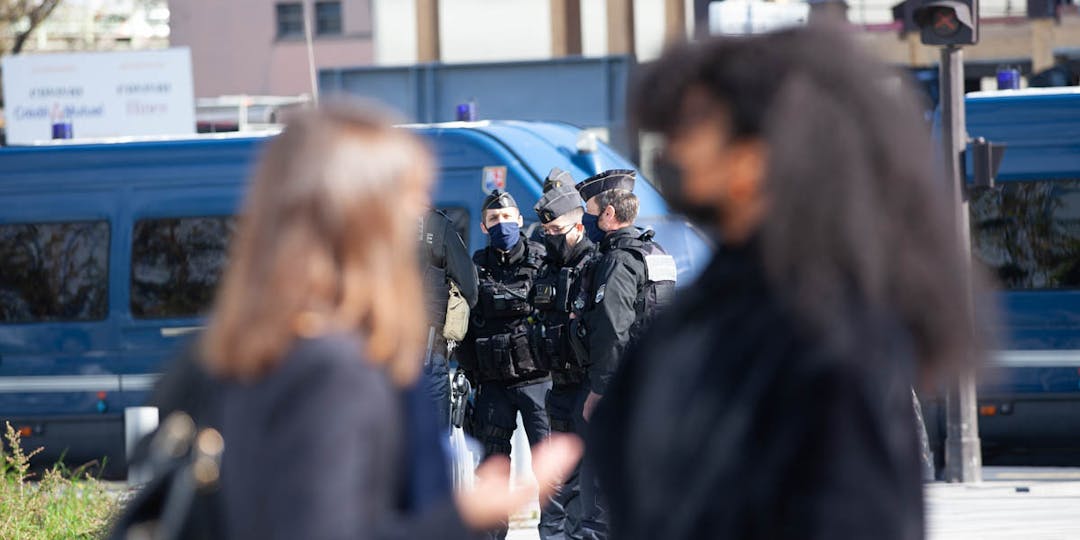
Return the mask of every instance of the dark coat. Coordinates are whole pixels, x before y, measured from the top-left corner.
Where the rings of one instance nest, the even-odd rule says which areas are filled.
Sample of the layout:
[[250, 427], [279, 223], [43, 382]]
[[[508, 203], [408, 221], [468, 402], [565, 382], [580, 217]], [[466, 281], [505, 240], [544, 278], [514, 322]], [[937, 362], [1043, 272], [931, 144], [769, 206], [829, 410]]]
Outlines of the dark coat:
[[448, 280], [455, 283], [470, 307], [475, 307], [478, 296], [477, 286], [478, 282], [477, 272], [464, 241], [454, 227], [453, 221], [443, 212], [433, 209], [421, 220], [420, 235], [420, 251], [419, 255], [425, 290], [425, 303], [430, 324], [440, 331], [436, 333], [441, 337], [441, 328], [445, 322], [449, 289]]
[[639, 293], [646, 282], [645, 264], [628, 251], [619, 247], [621, 243], [640, 237], [641, 231], [631, 226], [609, 233], [599, 244], [599, 254], [590, 284], [589, 305], [585, 315], [585, 321], [588, 331], [588, 345], [590, 358], [589, 383], [591, 392], [603, 395], [619, 364], [620, 359], [631, 338], [631, 331], [639, 315], [635, 308]]
[[912, 416], [911, 391], [913, 360], [907, 335], [885, 317], [865, 316], [855, 354], [835, 354], [794, 324], [794, 318], [769, 288], [757, 249], [750, 247], [721, 249], [705, 273], [672, 306], [629, 353], [596, 412], [586, 458], [595, 464], [611, 510], [613, 538], [674, 540], [706, 538], [759, 539], [844, 539], [909, 540], [923, 538], [923, 508], [918, 451]]
[[226, 443], [222, 467], [223, 520], [227, 538], [389, 539], [470, 538], [450, 499], [429, 506], [420, 514], [405, 516], [399, 505], [405, 485], [403, 450], [405, 439], [401, 403], [386, 375], [364, 361], [360, 340], [352, 336], [340, 335], [297, 342], [273, 372], [253, 384], [230, 383], [224, 387], [222, 433]]

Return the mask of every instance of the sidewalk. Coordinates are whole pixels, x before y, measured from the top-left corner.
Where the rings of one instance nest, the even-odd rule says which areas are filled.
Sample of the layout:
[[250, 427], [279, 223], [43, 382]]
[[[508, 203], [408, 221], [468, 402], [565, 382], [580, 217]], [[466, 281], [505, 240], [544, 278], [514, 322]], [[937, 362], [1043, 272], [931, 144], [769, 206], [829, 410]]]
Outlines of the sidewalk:
[[[985, 482], [972, 485], [936, 483], [927, 485], [925, 491], [927, 510], [927, 540], [1080, 540], [1080, 469], [1018, 468], [1004, 468], [986, 467], [984, 471]], [[508, 536], [508, 540], [537, 540], [536, 521], [519, 521]]]
[[926, 486], [928, 540], [1016, 540], [1070, 540], [1080, 538], [1080, 469], [1013, 468], [1003, 469], [989, 467], [984, 470], [984, 483], [970, 485], [937, 483]]

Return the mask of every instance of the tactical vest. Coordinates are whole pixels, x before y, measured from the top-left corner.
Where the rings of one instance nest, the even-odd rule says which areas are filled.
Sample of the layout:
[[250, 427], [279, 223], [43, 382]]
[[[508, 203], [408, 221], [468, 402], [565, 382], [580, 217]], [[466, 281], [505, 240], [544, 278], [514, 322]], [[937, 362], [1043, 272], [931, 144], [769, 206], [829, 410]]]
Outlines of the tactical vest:
[[551, 368], [557, 383], [574, 383], [583, 380], [587, 357], [578, 353], [571, 340], [573, 321], [581, 321], [586, 302], [591, 266], [595, 258], [595, 251], [590, 250], [572, 267], [549, 266], [536, 280], [534, 287], [534, 305], [539, 312], [540, 321], [534, 328], [534, 342], [537, 352]]
[[671, 301], [674, 296], [677, 277], [677, 268], [674, 258], [653, 240], [655, 232], [647, 229], [640, 236], [619, 241], [613, 245], [613, 249], [620, 249], [633, 255], [645, 267], [645, 277], [639, 283], [634, 305], [635, 313], [635, 321], [630, 330], [630, 342], [634, 343], [644, 330]]
[[524, 239], [526, 252], [521, 260], [509, 267], [499, 266], [490, 247], [473, 255], [479, 278], [479, 299], [472, 320], [478, 374], [480, 381], [516, 382], [545, 376], [549, 368], [533, 350], [531, 338], [531, 321], [534, 311], [531, 301], [535, 279], [543, 265], [544, 249], [541, 244]]

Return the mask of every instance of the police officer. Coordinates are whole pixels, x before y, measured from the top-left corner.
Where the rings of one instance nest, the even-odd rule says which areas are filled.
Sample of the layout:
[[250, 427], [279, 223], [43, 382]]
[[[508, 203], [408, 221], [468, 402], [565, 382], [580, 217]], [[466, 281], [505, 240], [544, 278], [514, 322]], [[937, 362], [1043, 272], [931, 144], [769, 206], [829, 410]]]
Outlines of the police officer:
[[[634, 170], [608, 170], [582, 181], [576, 187], [587, 206], [582, 222], [587, 236], [599, 245], [599, 255], [591, 273], [584, 315], [589, 366], [587, 376], [589, 390], [581, 406], [583, 420], [587, 422], [614, 374], [624, 349], [636, 338], [659, 309], [670, 300], [674, 293], [676, 270], [674, 261], [653, 239], [653, 231], [640, 229], [634, 226], [638, 211], [638, 199], [632, 192], [636, 177]], [[596, 487], [594, 468], [587, 459], [580, 474], [582, 514], [595, 517], [583, 519], [582, 528], [584, 538], [607, 538], [606, 520]]]
[[454, 227], [453, 221], [442, 211], [432, 209], [421, 219], [419, 232], [420, 252], [428, 320], [430, 325], [428, 333], [428, 349], [424, 364], [424, 382], [428, 396], [435, 404], [440, 426], [443, 430], [449, 429], [450, 397], [448, 354], [448, 344], [443, 334], [447, 308], [453, 284], [471, 308], [477, 304], [477, 273], [463, 240]]
[[[552, 383], [548, 368], [534, 351], [531, 338], [535, 310], [531, 302], [536, 277], [542, 270], [545, 253], [543, 245], [525, 238], [521, 231], [523, 220], [516, 202], [510, 194], [496, 190], [486, 197], [482, 206], [482, 231], [489, 236], [489, 246], [474, 253], [473, 258], [479, 277], [479, 298], [460, 357], [461, 364], [471, 380], [479, 384], [475, 405], [472, 433], [483, 444], [485, 458], [498, 454], [509, 455], [517, 414], [521, 415], [530, 444], [535, 445], [548, 436], [550, 430], [544, 402]], [[551, 514], [544, 509], [541, 514], [540, 538], [556, 537]], [[497, 538], [504, 538], [507, 532], [505, 528], [492, 533]]]
[[[589, 266], [596, 254], [595, 244], [586, 237], [582, 219], [584, 211], [580, 197], [569, 174], [557, 168], [552, 170], [544, 187], [545, 193], [534, 208], [542, 225], [543, 239], [547, 254], [547, 263], [534, 288], [534, 305], [539, 311], [535, 342], [540, 355], [544, 356], [551, 369], [553, 384], [546, 403], [552, 431], [583, 433], [585, 427], [580, 420], [580, 404], [584, 401], [588, 388], [585, 384], [585, 357], [574, 350], [570, 336], [581, 322], [585, 301], [586, 278], [589, 274]], [[578, 472], [575, 468], [549, 504], [550, 512], [560, 518], [565, 538], [578, 538], [583, 518], [579, 499]]]

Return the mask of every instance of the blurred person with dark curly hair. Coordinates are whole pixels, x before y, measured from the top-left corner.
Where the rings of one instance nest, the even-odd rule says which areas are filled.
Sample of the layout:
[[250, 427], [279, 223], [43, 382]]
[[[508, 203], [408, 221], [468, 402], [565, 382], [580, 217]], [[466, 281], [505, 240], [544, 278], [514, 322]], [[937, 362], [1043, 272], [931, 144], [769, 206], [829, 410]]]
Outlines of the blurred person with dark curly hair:
[[919, 446], [913, 417], [911, 388], [960, 367], [977, 353], [979, 339], [969, 313], [969, 255], [961, 250], [945, 184], [934, 168], [929, 133], [912, 98], [888, 83], [890, 73], [863, 54], [843, 33], [805, 27], [762, 36], [710, 40], [675, 47], [643, 71], [632, 93], [632, 115], [642, 129], [662, 134], [666, 140], [657, 175], [668, 202], [715, 235], [719, 247], [707, 271], [684, 292], [628, 355], [597, 410], [586, 459], [596, 464], [610, 507], [613, 537], [627, 539], [764, 538], [910, 540], [925, 536]]

